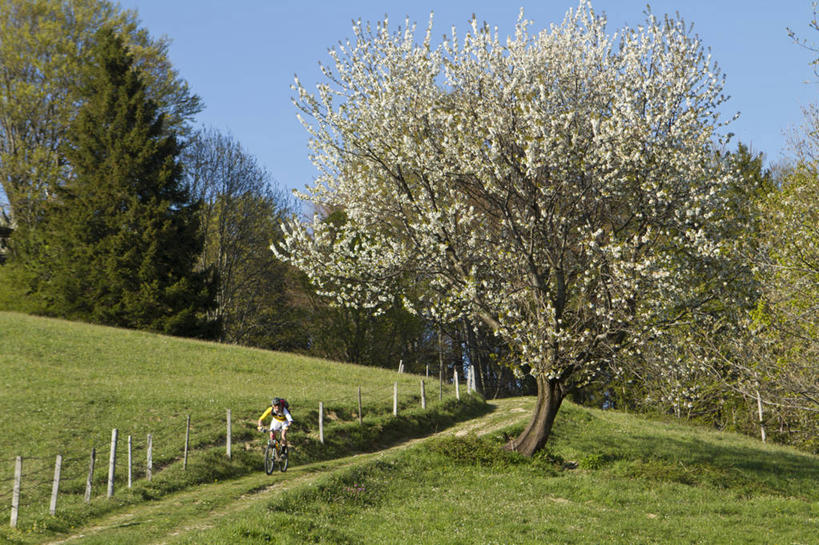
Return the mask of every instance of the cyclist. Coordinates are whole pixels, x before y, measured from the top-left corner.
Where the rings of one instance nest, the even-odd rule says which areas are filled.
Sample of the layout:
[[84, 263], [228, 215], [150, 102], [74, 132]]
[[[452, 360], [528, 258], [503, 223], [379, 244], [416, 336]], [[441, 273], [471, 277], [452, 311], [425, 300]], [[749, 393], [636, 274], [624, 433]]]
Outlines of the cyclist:
[[263, 421], [267, 416], [271, 415], [271, 420], [269, 428], [271, 441], [275, 438], [275, 432], [281, 429], [281, 439], [283, 447], [283, 452], [287, 452], [288, 444], [286, 437], [287, 431], [293, 420], [288, 408], [287, 402], [283, 399], [276, 397], [271, 402], [271, 404], [260, 417], [257, 424], [257, 429], [261, 431], [263, 427]]

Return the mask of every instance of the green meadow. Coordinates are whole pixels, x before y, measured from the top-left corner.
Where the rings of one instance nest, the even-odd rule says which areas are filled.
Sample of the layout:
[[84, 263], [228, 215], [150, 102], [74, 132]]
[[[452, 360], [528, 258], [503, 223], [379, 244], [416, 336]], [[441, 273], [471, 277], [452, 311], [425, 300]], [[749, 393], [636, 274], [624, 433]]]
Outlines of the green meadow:
[[[0, 542], [108, 544], [404, 543], [731, 544], [818, 544], [819, 537], [819, 458], [790, 448], [763, 444], [753, 438], [564, 403], [547, 449], [531, 460], [500, 449], [506, 437], [521, 430], [534, 400], [523, 398], [484, 401], [464, 394], [457, 403], [450, 388], [438, 403], [437, 388], [428, 386], [429, 408], [420, 409], [420, 377], [268, 352], [5, 313], [0, 313], [0, 403], [5, 417], [0, 428]], [[261, 440], [253, 426], [269, 396], [277, 394], [289, 397], [295, 416], [293, 466], [286, 472], [266, 476], [261, 470]], [[150, 484], [141, 474], [129, 490], [119, 474], [115, 498], [105, 499], [108, 443], [113, 426], [137, 439], [152, 432], [158, 468]], [[43, 464], [45, 491], [25, 494], [18, 530], [8, 528], [10, 495], [7, 491], [15, 456], [24, 456], [24, 468]], [[80, 458], [78, 474], [64, 479], [72, 494], [62, 498], [55, 518], [47, 512], [55, 454]], [[98, 447], [99, 474], [91, 503], [81, 500], [90, 447]], [[181, 466], [185, 418], [191, 414], [193, 450], [186, 471]], [[234, 457], [225, 458], [225, 412], [232, 409]], [[317, 442], [317, 402], [326, 406], [325, 445]], [[357, 424], [357, 389], [360, 384], [364, 401], [364, 426]], [[392, 416], [392, 387], [399, 381], [399, 417]]]
[[[132, 481], [144, 488], [139, 494], [151, 499], [195, 484], [256, 471], [262, 437], [255, 429], [256, 421], [274, 395], [288, 398], [296, 422], [290, 439], [299, 445], [297, 456], [302, 462], [330, 458], [353, 451], [371, 450], [466, 415], [478, 405], [457, 404], [452, 411], [446, 408], [455, 396], [451, 384], [440, 391], [437, 380], [427, 384], [428, 411], [420, 411], [420, 377], [388, 371], [285, 354], [17, 314], [0, 312], [0, 411], [4, 416], [0, 425], [0, 520], [8, 521], [16, 457], [22, 457], [24, 478], [18, 527], [62, 527], [47, 515], [56, 456], [63, 455], [60, 503], [66, 507], [83, 499], [92, 448], [97, 450], [92, 497], [105, 496], [112, 430], [119, 430], [115, 487], [118, 492], [127, 486], [127, 436], [132, 442]], [[187, 418], [191, 421], [188, 471], [175, 475], [183, 460]], [[147, 434], [152, 436], [153, 481], [146, 485]], [[319, 443], [318, 412], [320, 401], [325, 411], [325, 444]], [[231, 462], [226, 463], [227, 410], [231, 410]], [[392, 417], [394, 389], [398, 382], [399, 418]], [[362, 388], [363, 426], [358, 425], [358, 388]], [[95, 509], [108, 510], [109, 500]]]
[[556, 424], [556, 435], [547, 452], [531, 460], [500, 450], [505, 430], [497, 427], [519, 408], [531, 407], [531, 400], [514, 399], [492, 402], [496, 411], [475, 421], [486, 424], [466, 427], [467, 435], [449, 434], [351, 467], [324, 474], [306, 486], [261, 494], [253, 505], [228, 516], [213, 527], [190, 531], [167, 542], [182, 544], [321, 543], [376, 544], [383, 543], [580, 544], [819, 544], [819, 458], [785, 448], [763, 445], [750, 438], [647, 420], [630, 415], [586, 409], [568, 403]]

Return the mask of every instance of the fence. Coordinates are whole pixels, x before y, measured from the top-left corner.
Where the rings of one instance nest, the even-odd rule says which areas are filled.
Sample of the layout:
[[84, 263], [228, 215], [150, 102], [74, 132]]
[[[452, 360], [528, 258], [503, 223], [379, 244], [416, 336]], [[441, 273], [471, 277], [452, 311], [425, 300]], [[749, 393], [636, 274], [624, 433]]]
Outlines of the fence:
[[[189, 457], [194, 449], [191, 440], [191, 416], [187, 414], [184, 425], [184, 443], [175, 447], [167, 445], [157, 464], [154, 435], [150, 433], [136, 437], [113, 428], [110, 444], [100, 447], [91, 447], [88, 452], [68, 457], [62, 453], [41, 456], [25, 455], [3, 460], [14, 473], [4, 479], [0, 472], [0, 505], [9, 506], [8, 517], [11, 527], [16, 527], [22, 515], [43, 516], [48, 505], [48, 515], [55, 517], [63, 500], [69, 497], [73, 503], [88, 502], [102, 495], [103, 486], [106, 498], [112, 498], [120, 488], [131, 488], [136, 480], [152, 481], [156, 471], [181, 460], [183, 470], [187, 470]], [[415, 405], [427, 410], [427, 380], [421, 379], [416, 393], [409, 393], [399, 400], [399, 382], [390, 386], [388, 391], [363, 393], [360, 386], [351, 395], [318, 402], [316, 427], [317, 439], [323, 445], [325, 441], [325, 419], [341, 409], [354, 404], [356, 411], [351, 411], [360, 426], [364, 424], [365, 412], [369, 406], [378, 415], [376, 407], [384, 408], [392, 398], [392, 416]], [[232, 410], [227, 409], [224, 418], [224, 445], [226, 457], [231, 459], [234, 439]], [[453, 374], [454, 394], [460, 401], [460, 386], [457, 370]], [[198, 448], [212, 448], [220, 445], [206, 438]], [[299, 410], [309, 413], [309, 408], [299, 403], [293, 403]], [[467, 392], [474, 389], [474, 383], [466, 379]], [[438, 391], [439, 400], [443, 400], [443, 384]]]

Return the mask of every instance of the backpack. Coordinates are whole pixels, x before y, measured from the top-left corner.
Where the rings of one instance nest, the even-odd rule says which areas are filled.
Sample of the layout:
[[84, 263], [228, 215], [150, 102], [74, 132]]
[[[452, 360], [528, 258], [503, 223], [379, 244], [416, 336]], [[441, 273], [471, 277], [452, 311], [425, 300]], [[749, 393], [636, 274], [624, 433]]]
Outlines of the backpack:
[[289, 404], [287, 400], [283, 398], [279, 398], [277, 397], [272, 400], [272, 405], [278, 405], [282, 410], [287, 409], [289, 412]]

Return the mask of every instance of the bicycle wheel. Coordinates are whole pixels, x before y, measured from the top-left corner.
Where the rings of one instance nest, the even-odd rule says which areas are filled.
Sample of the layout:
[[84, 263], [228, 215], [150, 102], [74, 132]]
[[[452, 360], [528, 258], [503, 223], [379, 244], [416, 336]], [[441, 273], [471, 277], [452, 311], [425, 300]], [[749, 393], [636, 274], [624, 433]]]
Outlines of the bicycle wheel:
[[281, 472], [285, 472], [287, 469], [289, 461], [288, 458], [288, 453], [284, 452], [281, 452], [278, 460], [279, 464], [279, 468]]
[[269, 442], [265, 450], [264, 461], [264, 467], [266, 474], [271, 475], [275, 468], [275, 450], [273, 446]]

